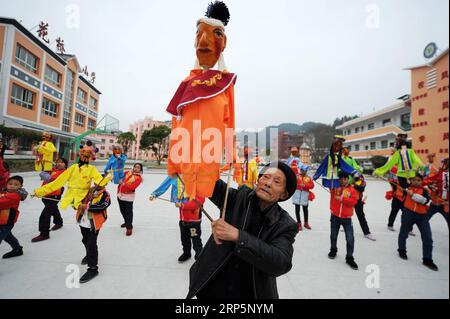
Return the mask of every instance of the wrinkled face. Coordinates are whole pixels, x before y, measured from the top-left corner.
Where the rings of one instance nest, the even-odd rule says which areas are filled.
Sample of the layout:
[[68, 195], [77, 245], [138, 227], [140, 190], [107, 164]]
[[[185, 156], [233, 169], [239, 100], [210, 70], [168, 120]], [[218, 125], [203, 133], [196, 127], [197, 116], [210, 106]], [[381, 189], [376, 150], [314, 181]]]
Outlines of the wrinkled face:
[[348, 181], [349, 181], [348, 177], [341, 177], [339, 180], [341, 188], [342, 187], [344, 187], [348, 185]]
[[275, 203], [288, 197], [288, 194], [286, 190], [286, 178], [284, 174], [280, 169], [274, 167], [266, 170], [266, 172], [259, 178], [257, 187], [256, 188], [256, 194], [261, 201], [268, 203]]
[[11, 192], [19, 190], [22, 186], [22, 185], [19, 181], [15, 180], [11, 180], [7, 182], [6, 189]]
[[224, 28], [212, 26], [205, 23], [199, 23], [197, 27], [197, 31], [195, 43], [196, 52], [197, 58], [201, 67], [209, 68], [213, 68], [216, 64], [221, 54], [226, 48], [227, 39], [223, 29]]

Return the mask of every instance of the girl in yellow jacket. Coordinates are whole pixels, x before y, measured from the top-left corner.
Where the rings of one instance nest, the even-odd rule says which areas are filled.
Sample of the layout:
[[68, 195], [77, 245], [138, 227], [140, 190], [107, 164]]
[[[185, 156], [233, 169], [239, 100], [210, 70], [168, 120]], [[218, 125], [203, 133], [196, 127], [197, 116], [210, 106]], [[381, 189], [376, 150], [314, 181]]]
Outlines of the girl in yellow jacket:
[[52, 142], [52, 136], [49, 132], [44, 132], [42, 136], [42, 140], [39, 145], [35, 148], [36, 152], [35, 169], [37, 171], [44, 171], [48, 172], [52, 171], [54, 154], [56, 152], [56, 148]]

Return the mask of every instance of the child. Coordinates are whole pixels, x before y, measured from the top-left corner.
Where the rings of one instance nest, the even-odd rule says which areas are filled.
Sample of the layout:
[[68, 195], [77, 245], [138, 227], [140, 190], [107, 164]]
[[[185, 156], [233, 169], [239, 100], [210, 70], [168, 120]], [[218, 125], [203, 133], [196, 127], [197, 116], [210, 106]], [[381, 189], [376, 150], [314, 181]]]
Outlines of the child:
[[143, 168], [142, 164], [138, 163], [134, 165], [133, 170], [126, 173], [123, 182], [119, 184], [118, 189], [118, 201], [121, 213], [124, 219], [124, 224], [121, 225], [122, 228], [126, 228], [126, 236], [131, 236], [133, 227], [132, 223], [133, 221], [133, 204], [135, 197], [135, 191], [139, 186], [142, 182], [142, 176]]
[[429, 220], [437, 213], [440, 213], [444, 218], [449, 226], [449, 172], [449, 157], [442, 160], [442, 166], [437, 173], [431, 175], [427, 178], [425, 182], [431, 190], [431, 197], [432, 201], [427, 215]]
[[107, 218], [107, 209], [111, 203], [109, 194], [104, 187], [96, 186], [94, 185], [77, 211], [76, 218], [78, 224], [79, 224], [82, 236], [82, 242], [86, 250], [86, 255], [81, 262], [82, 265], [88, 265], [87, 271], [80, 279], [80, 283], [85, 283], [95, 278], [98, 274], [98, 253], [97, 240], [100, 230]]
[[355, 212], [359, 221], [361, 227], [363, 231], [365, 238], [370, 239], [368, 240], [376, 241], [375, 237], [370, 231], [366, 218], [365, 219], [364, 206], [365, 204], [363, 196], [366, 186], [366, 182], [364, 177], [365, 176], [361, 175], [356, 177], [355, 178], [353, 186], [358, 193], [358, 201], [355, 207]]
[[299, 231], [303, 230], [302, 229], [302, 224], [300, 214], [300, 208], [303, 207], [304, 219], [305, 222], [304, 227], [307, 229], [311, 230], [308, 220], [308, 205], [310, 197], [310, 192], [314, 187], [314, 182], [307, 174], [309, 167], [302, 164], [300, 167], [300, 172], [298, 173], [294, 170], [297, 174], [297, 189], [293, 197], [292, 201], [295, 206], [296, 217], [297, 219]]
[[124, 169], [125, 164], [127, 159], [127, 155], [123, 154], [121, 146], [113, 146], [113, 155], [110, 157], [109, 161], [106, 166], [104, 171], [105, 175], [109, 170], [113, 170], [114, 174], [114, 184], [120, 184], [123, 180], [125, 176]]
[[19, 207], [20, 201], [24, 201], [28, 194], [23, 188], [23, 178], [20, 176], [14, 176], [9, 178], [6, 184], [6, 190], [0, 192], [0, 244], [4, 240], [12, 247], [12, 251], [4, 255], [3, 258], [6, 259], [23, 255], [23, 248], [12, 233], [12, 230], [19, 217]]
[[183, 254], [177, 259], [180, 263], [184, 262], [191, 258], [191, 239], [195, 253], [195, 260], [197, 259], [203, 247], [201, 239], [201, 213], [198, 204], [203, 205], [205, 201], [205, 198], [196, 197], [197, 204], [195, 201], [189, 201], [185, 198], [181, 191], [182, 188], [180, 180], [176, 178], [167, 177], [163, 183], [151, 194], [150, 201], [162, 195], [172, 186], [171, 193], [171, 201], [179, 208], [180, 220], [179, 224], [182, 244], [183, 248]]
[[347, 249], [346, 262], [352, 269], [357, 270], [358, 266], [354, 260], [353, 254], [354, 250], [354, 234], [353, 230], [352, 219], [354, 208], [358, 201], [359, 195], [355, 189], [349, 184], [349, 175], [344, 172], [340, 172], [338, 176], [339, 178], [340, 187], [331, 189], [330, 193], [331, 193], [330, 207], [331, 211], [331, 237], [330, 235], [331, 243], [331, 248], [328, 257], [331, 259], [335, 259], [337, 252], [337, 240], [340, 226], [343, 226], [345, 233], [347, 245]]
[[407, 260], [406, 240], [407, 240], [409, 231], [415, 223], [416, 224], [421, 234], [423, 246], [423, 265], [435, 271], [438, 271], [438, 267], [433, 263], [432, 256], [432, 250], [433, 246], [432, 235], [428, 217], [427, 218], [428, 207], [427, 205], [430, 200], [429, 194], [425, 188], [421, 186], [423, 179], [422, 175], [416, 173], [415, 177], [410, 179], [410, 186], [406, 189], [404, 189], [405, 199], [402, 210], [401, 227], [398, 240], [398, 253], [401, 258]]
[[[54, 226], [50, 230], [55, 231], [63, 227], [63, 220], [60, 213], [58, 206], [58, 201], [61, 200], [64, 189], [62, 186], [62, 188], [46, 196], [46, 198], [41, 200], [45, 206], [40, 216], [39, 221], [39, 229], [40, 235], [39, 235], [31, 240], [34, 243], [42, 241], [49, 239], [51, 217], [53, 217]], [[68, 161], [64, 159], [60, 159], [56, 161], [56, 165], [51, 173], [47, 172], [41, 172], [40, 175], [42, 182], [43, 180], [42, 186], [52, 182], [57, 179], [60, 175], [64, 173], [67, 168]]]

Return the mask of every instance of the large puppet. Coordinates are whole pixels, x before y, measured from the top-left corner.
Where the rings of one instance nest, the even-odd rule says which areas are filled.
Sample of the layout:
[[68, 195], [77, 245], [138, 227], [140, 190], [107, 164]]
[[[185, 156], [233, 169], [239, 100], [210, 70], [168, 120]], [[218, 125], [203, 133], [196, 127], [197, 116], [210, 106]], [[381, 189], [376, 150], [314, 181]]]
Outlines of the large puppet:
[[42, 140], [39, 145], [35, 147], [36, 154], [35, 165], [35, 171], [44, 171], [48, 172], [52, 171], [53, 167], [53, 163], [54, 153], [56, 152], [56, 148], [52, 142], [52, 135], [48, 132], [44, 132], [42, 135]]
[[407, 140], [408, 134], [398, 134], [396, 141], [396, 151], [385, 165], [379, 168], [374, 171], [374, 175], [379, 177], [383, 176], [391, 170], [395, 166], [397, 166], [397, 176], [398, 182], [402, 188], [407, 188], [408, 184], [407, 179], [414, 177], [416, 175], [416, 171], [425, 167], [421, 160], [411, 148], [411, 144]]
[[181, 83], [170, 103], [167, 110], [173, 117], [168, 162], [168, 174], [173, 177], [177, 175], [181, 175], [185, 184], [185, 190], [188, 198], [192, 199], [198, 197], [211, 197], [216, 182], [220, 176], [219, 172], [224, 148], [226, 148], [227, 163], [231, 163], [234, 134], [234, 86], [236, 79], [236, 75], [227, 71], [225, 67], [223, 55], [227, 42], [225, 27], [228, 23], [230, 16], [227, 6], [223, 2], [217, 1], [209, 5], [205, 18], [197, 20], [197, 33], [195, 41], [196, 54], [197, 58], [195, 69], [191, 71], [189, 76]]
[[329, 154], [325, 158], [314, 175], [312, 179], [316, 180], [322, 176], [322, 182], [325, 187], [332, 189], [338, 188], [340, 187], [338, 175], [340, 171], [352, 176], [357, 176], [359, 175], [358, 171], [344, 161], [342, 154], [343, 142], [345, 142], [345, 138], [341, 136], [336, 135], [331, 146]]

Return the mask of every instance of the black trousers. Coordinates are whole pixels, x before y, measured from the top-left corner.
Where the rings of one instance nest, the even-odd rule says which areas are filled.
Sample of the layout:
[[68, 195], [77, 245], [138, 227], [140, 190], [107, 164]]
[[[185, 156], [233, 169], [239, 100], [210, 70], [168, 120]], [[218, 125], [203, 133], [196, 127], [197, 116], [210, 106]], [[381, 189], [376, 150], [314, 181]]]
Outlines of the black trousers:
[[[53, 217], [53, 221], [55, 225], [63, 225], [63, 220], [60, 213], [57, 202], [49, 200], [43, 199], [43, 202], [45, 206], [42, 212], [39, 219], [39, 231], [41, 235], [48, 236], [50, 231], [51, 217]], [[56, 199], [60, 199], [60, 197], [51, 197]]]
[[97, 240], [99, 232], [94, 229], [90, 229], [83, 227], [80, 226], [80, 228], [82, 236], [82, 242], [85, 247], [86, 251], [86, 255], [88, 263], [88, 267], [92, 269], [98, 269], [98, 251]]
[[183, 248], [183, 253], [190, 255], [192, 246], [194, 250], [197, 255], [202, 250], [203, 246], [201, 238], [201, 222], [186, 222], [180, 221], [179, 223], [181, 236], [181, 240]]
[[[309, 215], [308, 206], [302, 206], [303, 208], [304, 217], [305, 223], [309, 223], [308, 222]], [[295, 205], [296, 216], [298, 224], [299, 223], [301, 223], [300, 209], [300, 205]]]
[[388, 225], [389, 227], [393, 227], [394, 225], [394, 223], [399, 211], [403, 208], [403, 202], [394, 197], [393, 196], [391, 206], [391, 210], [388, 221]]
[[120, 199], [118, 199], [120, 209], [122, 216], [123, 216], [125, 225], [127, 229], [133, 229], [133, 202], [124, 201]]
[[364, 234], [365, 235], [366, 235], [370, 234], [370, 230], [365, 216], [364, 209], [364, 205], [362, 199], [359, 199], [357, 204], [355, 206], [355, 212], [359, 221], [359, 223], [361, 227]]

